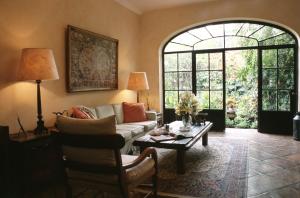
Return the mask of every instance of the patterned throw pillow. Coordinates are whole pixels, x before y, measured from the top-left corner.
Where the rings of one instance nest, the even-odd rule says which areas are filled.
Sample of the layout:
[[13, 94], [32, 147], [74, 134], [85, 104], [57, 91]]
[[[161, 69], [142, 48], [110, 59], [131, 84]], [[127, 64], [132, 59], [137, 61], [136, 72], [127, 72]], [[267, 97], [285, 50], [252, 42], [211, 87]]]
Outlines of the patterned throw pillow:
[[89, 114], [87, 115], [91, 118], [89, 119], [97, 119], [97, 117], [94, 113], [93, 111], [92, 113], [92, 110], [90, 108], [83, 106], [78, 107], [82, 110], [81, 111], [85, 112], [87, 114]]
[[122, 103], [123, 109], [124, 119], [124, 123], [135, 122], [146, 121], [147, 119], [145, 111], [144, 104], [142, 103], [130, 103], [124, 102]]
[[76, 107], [72, 107], [73, 113], [72, 112], [72, 117], [82, 119], [97, 119], [97, 118], [94, 114], [89, 108], [82, 106], [78, 106]]

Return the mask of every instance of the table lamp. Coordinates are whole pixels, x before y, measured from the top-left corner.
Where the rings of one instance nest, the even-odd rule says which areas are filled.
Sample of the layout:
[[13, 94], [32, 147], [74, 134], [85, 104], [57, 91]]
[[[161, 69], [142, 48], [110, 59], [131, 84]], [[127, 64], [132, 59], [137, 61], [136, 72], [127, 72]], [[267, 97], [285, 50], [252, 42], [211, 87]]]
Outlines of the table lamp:
[[18, 80], [24, 81], [31, 80], [36, 81], [37, 85], [37, 126], [35, 130], [34, 130], [36, 134], [41, 134], [48, 131], [44, 124], [42, 113], [40, 86], [42, 80], [55, 80], [59, 79], [59, 76], [57, 70], [53, 53], [51, 49], [41, 48], [26, 48], [22, 49], [22, 53], [19, 67], [17, 75]]
[[129, 77], [128, 84], [127, 88], [130, 90], [136, 90], [137, 92], [137, 102], [139, 102], [139, 91], [145, 90], [149, 90], [149, 87], [146, 74], [145, 72], [131, 72]]

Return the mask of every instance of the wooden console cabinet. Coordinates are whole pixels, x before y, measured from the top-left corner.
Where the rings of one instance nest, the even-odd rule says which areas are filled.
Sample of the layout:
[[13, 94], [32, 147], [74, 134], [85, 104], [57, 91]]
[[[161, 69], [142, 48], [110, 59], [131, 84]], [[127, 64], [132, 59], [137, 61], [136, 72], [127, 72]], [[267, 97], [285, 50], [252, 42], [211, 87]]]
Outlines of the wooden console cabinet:
[[7, 126], [0, 126], [0, 197], [6, 197], [8, 194], [8, 190], [7, 190], [9, 186], [8, 184], [9, 182], [9, 176], [7, 173], [7, 172], [9, 165], [8, 155], [9, 135], [9, 130]]
[[13, 194], [15, 195], [11, 197], [32, 197], [34, 193], [37, 193], [37, 191], [43, 191], [50, 186], [55, 183], [63, 183], [63, 169], [62, 165], [60, 147], [57, 140], [57, 135], [48, 133], [44, 135], [36, 135], [32, 133], [27, 133], [27, 136], [23, 135], [17, 136], [11, 136], [10, 141], [10, 152], [12, 168], [11, 173], [13, 176], [13, 186], [15, 186]]

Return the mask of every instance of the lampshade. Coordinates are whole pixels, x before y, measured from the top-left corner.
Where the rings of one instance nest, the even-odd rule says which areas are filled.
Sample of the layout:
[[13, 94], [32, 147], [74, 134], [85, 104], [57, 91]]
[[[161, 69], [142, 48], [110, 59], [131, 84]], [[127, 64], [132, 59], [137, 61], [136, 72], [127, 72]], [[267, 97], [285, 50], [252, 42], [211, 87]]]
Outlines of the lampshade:
[[26, 48], [22, 50], [21, 61], [20, 59], [20, 64], [17, 76], [18, 80], [24, 81], [25, 80], [54, 80], [59, 79], [59, 78], [54, 58], [53, 53], [51, 49], [39, 48]]
[[131, 72], [129, 77], [128, 84], [127, 88], [130, 90], [138, 90], [136, 91], [143, 90], [148, 90], [149, 88], [149, 87], [146, 74], [145, 72]]

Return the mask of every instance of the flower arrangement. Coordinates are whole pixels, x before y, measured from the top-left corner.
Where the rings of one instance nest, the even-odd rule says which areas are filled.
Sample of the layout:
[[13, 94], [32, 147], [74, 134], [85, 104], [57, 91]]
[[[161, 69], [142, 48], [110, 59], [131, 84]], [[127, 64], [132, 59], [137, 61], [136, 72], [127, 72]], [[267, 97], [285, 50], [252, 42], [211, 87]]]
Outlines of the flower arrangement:
[[181, 116], [186, 115], [193, 115], [197, 114], [201, 109], [198, 100], [195, 95], [191, 92], [184, 92], [180, 94], [180, 99], [175, 108], [175, 112], [176, 114]]

